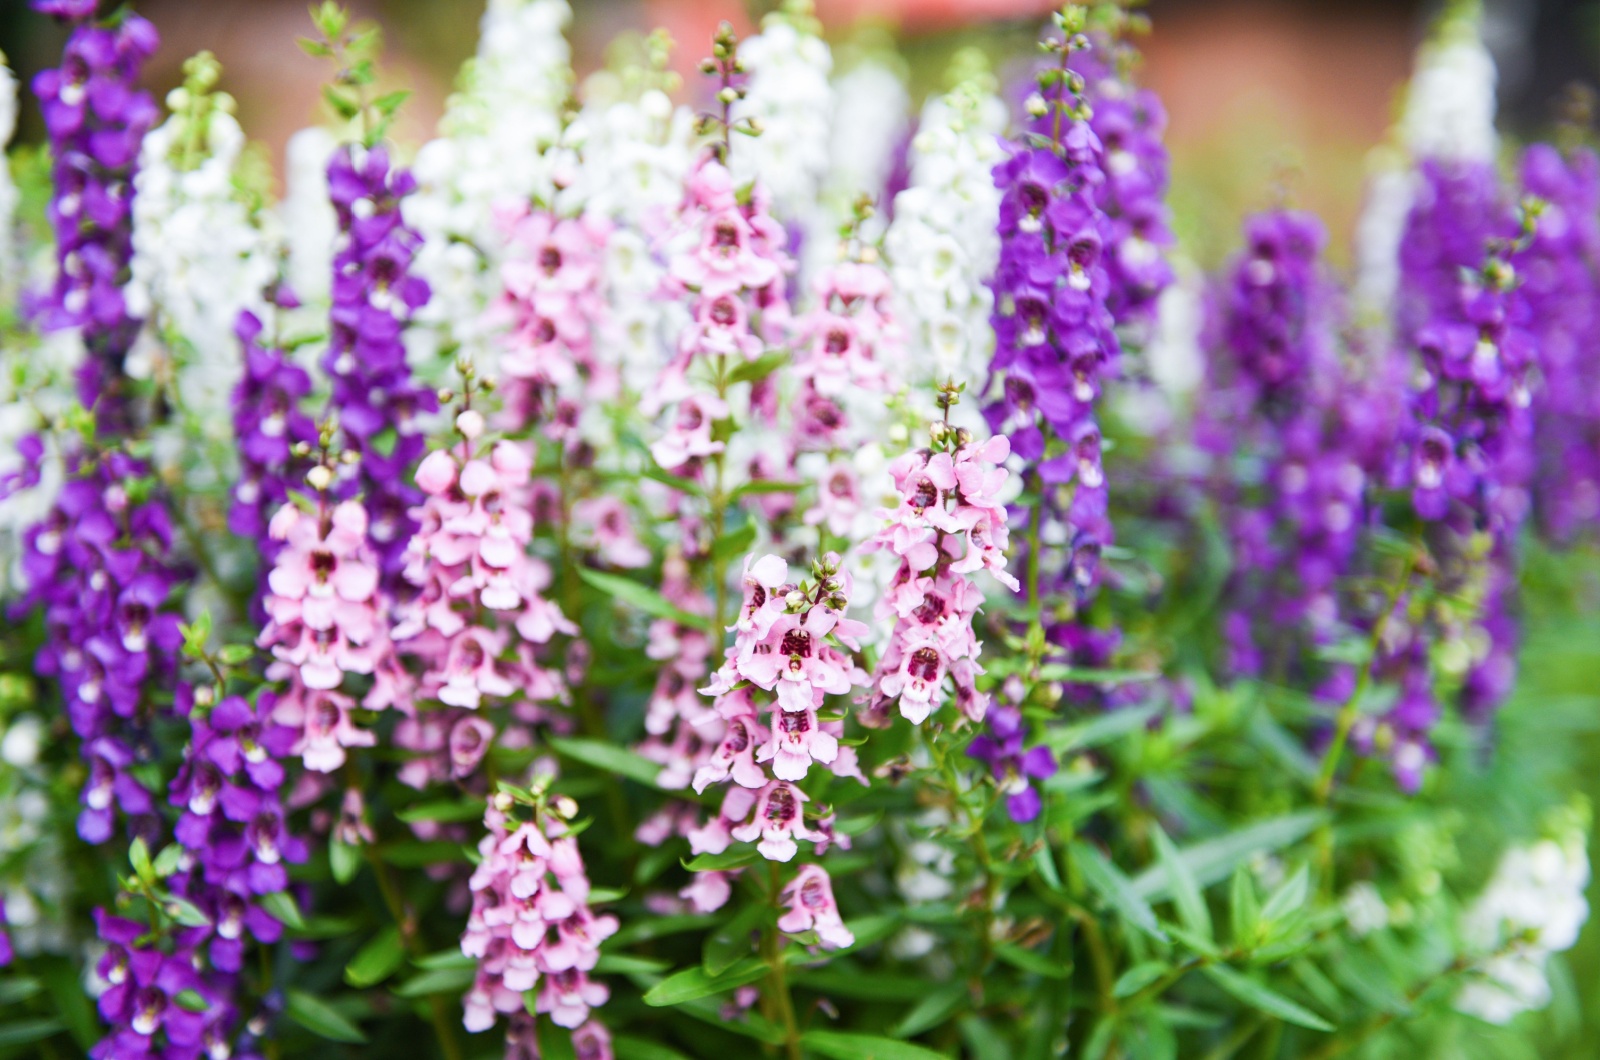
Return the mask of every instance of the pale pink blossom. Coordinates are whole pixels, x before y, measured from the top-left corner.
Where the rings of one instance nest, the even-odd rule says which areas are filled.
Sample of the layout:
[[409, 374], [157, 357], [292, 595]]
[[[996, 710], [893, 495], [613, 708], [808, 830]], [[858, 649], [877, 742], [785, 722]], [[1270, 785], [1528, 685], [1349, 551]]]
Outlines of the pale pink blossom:
[[796, 839], [816, 842], [825, 836], [807, 826], [804, 817], [804, 803], [809, 800], [800, 789], [788, 781], [773, 780], [761, 791], [755, 804], [753, 818], [729, 830], [732, 838], [745, 842], [757, 842], [758, 852], [770, 861], [787, 862], [793, 858], [798, 849]]
[[855, 944], [854, 935], [844, 924], [833, 895], [830, 877], [820, 865], [807, 864], [800, 867], [796, 875], [783, 889], [780, 899], [788, 909], [778, 921], [779, 929], [792, 934], [813, 929], [821, 946], [830, 949], [844, 948]]

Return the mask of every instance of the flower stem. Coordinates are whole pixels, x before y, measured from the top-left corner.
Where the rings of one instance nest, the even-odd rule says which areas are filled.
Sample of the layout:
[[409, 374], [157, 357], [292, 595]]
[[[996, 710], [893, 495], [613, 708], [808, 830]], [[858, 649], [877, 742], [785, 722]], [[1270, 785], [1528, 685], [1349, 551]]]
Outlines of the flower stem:
[[[768, 993], [774, 1000], [784, 1031], [784, 1048], [787, 1060], [803, 1060], [793, 1001], [788, 988], [781, 946], [781, 937], [774, 923], [764, 929], [762, 940], [762, 957], [768, 968]], [[777, 911], [781, 890], [780, 874], [777, 862], [768, 862], [770, 900]]]
[[[373, 871], [385, 904], [398, 928], [405, 948], [413, 958], [424, 956], [421, 941], [417, 936], [415, 920], [406, 909], [402, 895], [388, 868], [371, 844], [362, 844], [363, 853]], [[462, 1060], [463, 1054], [447, 1015], [442, 997], [437, 993], [426, 996], [434, 1033], [446, 1060]]]

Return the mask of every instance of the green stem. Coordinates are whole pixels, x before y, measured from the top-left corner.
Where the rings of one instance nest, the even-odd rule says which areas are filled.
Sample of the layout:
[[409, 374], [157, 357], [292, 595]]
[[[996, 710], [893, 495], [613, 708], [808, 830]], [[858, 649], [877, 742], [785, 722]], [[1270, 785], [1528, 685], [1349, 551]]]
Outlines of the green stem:
[[[768, 969], [768, 992], [773, 1000], [785, 1035], [784, 1048], [787, 1060], [802, 1060], [802, 1053], [793, 1001], [786, 980], [786, 973], [781, 948], [781, 937], [774, 923], [764, 928], [761, 946], [762, 958]], [[776, 862], [767, 862], [770, 898], [774, 911], [779, 911], [781, 888], [780, 871]]]
[[[415, 920], [406, 909], [403, 897], [387, 866], [371, 844], [362, 844], [362, 851], [373, 871], [386, 906], [399, 930], [402, 941], [408, 953], [415, 959], [424, 955], [420, 938], [417, 936]], [[443, 998], [438, 994], [429, 994], [427, 998], [434, 1033], [446, 1060], [462, 1060], [463, 1054], [447, 1015]]]

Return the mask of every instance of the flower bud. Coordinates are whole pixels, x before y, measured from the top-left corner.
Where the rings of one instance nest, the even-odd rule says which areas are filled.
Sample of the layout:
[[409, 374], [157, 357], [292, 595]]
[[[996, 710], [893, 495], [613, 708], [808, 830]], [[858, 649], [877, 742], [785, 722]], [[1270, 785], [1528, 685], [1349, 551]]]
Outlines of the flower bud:
[[332, 482], [332, 473], [327, 466], [319, 464], [308, 471], [306, 477], [307, 484], [319, 492], [327, 490]]

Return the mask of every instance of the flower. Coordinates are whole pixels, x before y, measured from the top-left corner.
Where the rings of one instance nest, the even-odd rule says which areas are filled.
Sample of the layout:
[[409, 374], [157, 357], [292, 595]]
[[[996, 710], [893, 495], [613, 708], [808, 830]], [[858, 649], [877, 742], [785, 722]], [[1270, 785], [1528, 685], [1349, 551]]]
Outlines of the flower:
[[820, 944], [827, 949], [845, 948], [854, 944], [855, 936], [844, 924], [833, 896], [831, 881], [825, 869], [815, 863], [802, 866], [794, 877], [785, 886], [779, 898], [787, 910], [778, 920], [779, 929], [792, 934], [815, 929]]
[[968, 756], [987, 763], [996, 782], [1006, 794], [1007, 813], [1018, 823], [1026, 823], [1037, 818], [1041, 808], [1041, 799], [1032, 782], [1047, 779], [1057, 772], [1058, 766], [1054, 756], [1047, 747], [1039, 745], [1023, 750], [1027, 732], [1021, 710], [1009, 704], [991, 710], [986, 718], [987, 731], [973, 739], [965, 752]]

